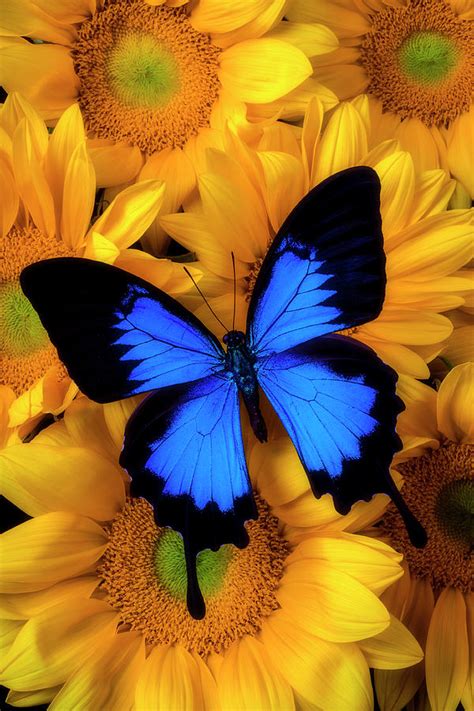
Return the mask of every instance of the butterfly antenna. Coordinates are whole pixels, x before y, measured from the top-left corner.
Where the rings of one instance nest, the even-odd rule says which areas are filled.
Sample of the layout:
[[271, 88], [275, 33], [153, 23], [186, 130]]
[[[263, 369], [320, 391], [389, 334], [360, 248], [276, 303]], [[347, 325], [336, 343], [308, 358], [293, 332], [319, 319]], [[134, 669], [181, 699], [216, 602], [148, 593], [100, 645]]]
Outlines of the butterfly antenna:
[[233, 252], [231, 252], [233, 271], [233, 309], [232, 330], [236, 329], [235, 328], [236, 305], [236, 276], [235, 257]]
[[229, 332], [227, 328], [220, 319], [210, 305], [197, 283], [192, 275], [186, 267], [182, 267], [191, 280], [207, 306], [216, 319], [222, 326], [226, 332]]

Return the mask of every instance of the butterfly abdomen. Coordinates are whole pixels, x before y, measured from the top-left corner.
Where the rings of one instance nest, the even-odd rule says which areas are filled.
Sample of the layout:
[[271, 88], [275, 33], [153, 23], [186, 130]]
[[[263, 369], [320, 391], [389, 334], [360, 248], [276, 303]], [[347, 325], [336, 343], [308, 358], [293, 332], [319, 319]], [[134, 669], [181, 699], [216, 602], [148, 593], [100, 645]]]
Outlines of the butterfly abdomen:
[[262, 442], [267, 441], [267, 429], [259, 407], [259, 388], [254, 366], [255, 359], [247, 347], [244, 333], [240, 331], [230, 331], [223, 339], [228, 349], [226, 355], [226, 370], [231, 373], [239, 391], [242, 395], [248, 413], [251, 426], [257, 438]]

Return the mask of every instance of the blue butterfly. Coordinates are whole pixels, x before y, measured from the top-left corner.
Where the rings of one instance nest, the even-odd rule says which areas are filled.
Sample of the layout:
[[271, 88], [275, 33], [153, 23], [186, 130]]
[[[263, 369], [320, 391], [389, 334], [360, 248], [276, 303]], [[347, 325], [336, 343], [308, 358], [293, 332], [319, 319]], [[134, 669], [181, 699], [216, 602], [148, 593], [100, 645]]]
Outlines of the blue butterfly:
[[402, 446], [395, 430], [396, 418], [404, 406], [395, 393], [397, 375], [365, 345], [335, 332], [375, 319], [383, 306], [386, 278], [379, 203], [380, 185], [376, 172], [365, 166], [339, 172], [311, 190], [293, 210], [277, 234], [259, 272], [249, 306], [246, 334], [232, 329], [223, 337], [225, 347], [195, 316], [167, 294], [139, 278], [110, 265], [79, 258], [57, 258], [27, 266], [21, 276], [21, 286], [38, 313], [72, 378], [89, 398], [102, 403], [152, 391], [128, 421], [120, 463], [132, 476], [132, 495], [145, 497], [153, 506], [157, 525], [172, 527], [183, 535], [188, 580], [187, 605], [193, 617], [202, 618], [206, 610], [197, 580], [196, 555], [205, 548], [216, 550], [226, 542], [243, 548], [249, 541], [244, 522], [257, 516], [243, 448], [239, 407], [240, 391], [256, 438], [264, 442], [268, 436], [259, 403], [259, 386], [263, 390], [292, 439], [316, 497], [331, 493], [336, 510], [345, 515], [357, 500], [369, 500], [377, 491], [391, 495], [404, 517], [415, 544], [423, 545], [425, 533], [406, 507], [389, 474], [391, 459]]

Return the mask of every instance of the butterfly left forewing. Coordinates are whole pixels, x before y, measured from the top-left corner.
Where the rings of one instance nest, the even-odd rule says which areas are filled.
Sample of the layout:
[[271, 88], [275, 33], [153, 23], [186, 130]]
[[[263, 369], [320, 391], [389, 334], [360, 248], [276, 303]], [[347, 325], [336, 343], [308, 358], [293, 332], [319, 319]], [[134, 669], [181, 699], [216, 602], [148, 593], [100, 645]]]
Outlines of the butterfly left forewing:
[[136, 276], [114, 266], [92, 260], [79, 258], [57, 258], [34, 263], [22, 271], [21, 286], [37, 312], [70, 375], [84, 393], [97, 402], [109, 402], [172, 384], [195, 380], [213, 372], [223, 364], [224, 352], [218, 341], [193, 314], [164, 292]]
[[242, 441], [237, 387], [224, 371], [195, 382], [163, 389], [149, 396], [135, 412], [126, 427], [124, 446], [120, 461], [132, 477], [132, 495], [145, 497], [153, 505], [155, 518], [158, 526], [168, 526], [182, 533], [188, 574], [188, 608], [195, 618], [202, 617], [205, 609], [196, 576], [196, 554], [207, 547], [216, 550], [226, 542], [242, 547], [248, 543], [244, 522], [258, 517], [248, 476]]

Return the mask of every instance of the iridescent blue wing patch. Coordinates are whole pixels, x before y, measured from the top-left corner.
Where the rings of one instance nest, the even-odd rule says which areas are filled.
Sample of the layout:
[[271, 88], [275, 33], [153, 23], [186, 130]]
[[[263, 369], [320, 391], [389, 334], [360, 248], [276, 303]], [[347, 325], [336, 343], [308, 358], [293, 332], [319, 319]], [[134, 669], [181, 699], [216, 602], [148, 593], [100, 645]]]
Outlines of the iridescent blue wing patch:
[[131, 417], [126, 428], [124, 446], [120, 461], [132, 477], [132, 495], [145, 497], [153, 505], [156, 522], [161, 526], [169, 526], [183, 534], [188, 576], [188, 608], [193, 616], [199, 618], [204, 615], [205, 608], [196, 577], [196, 554], [205, 547], [215, 550], [227, 542], [243, 548], [249, 541], [244, 525], [245, 520], [257, 517], [243, 449], [237, 386], [229, 375], [223, 371], [193, 383], [166, 388], [148, 396]]
[[356, 167], [335, 174], [310, 191], [289, 215], [274, 240], [257, 277], [248, 313], [247, 330], [249, 346], [261, 357], [274, 352], [280, 352], [308, 340], [372, 320], [380, 313], [385, 295], [385, 261], [379, 204], [380, 184], [377, 174], [369, 167]]
[[382, 362], [370, 348], [350, 338], [335, 335], [319, 338], [278, 354], [271, 355], [260, 364], [257, 375], [259, 382], [288, 432], [303, 464], [316, 497], [330, 492], [337, 511], [345, 515], [357, 500], [368, 500], [377, 492], [393, 495], [393, 484], [389, 475], [389, 467], [394, 453], [402, 447], [395, 429], [397, 415], [405, 408], [395, 392], [397, 374]]
[[173, 384], [197, 380], [222, 367], [224, 352], [218, 340], [197, 318], [164, 292], [136, 276], [110, 265], [91, 260], [78, 258], [56, 258], [32, 264], [22, 272], [21, 283], [23, 290], [35, 308], [70, 375], [84, 393], [96, 402], [108, 402]]

